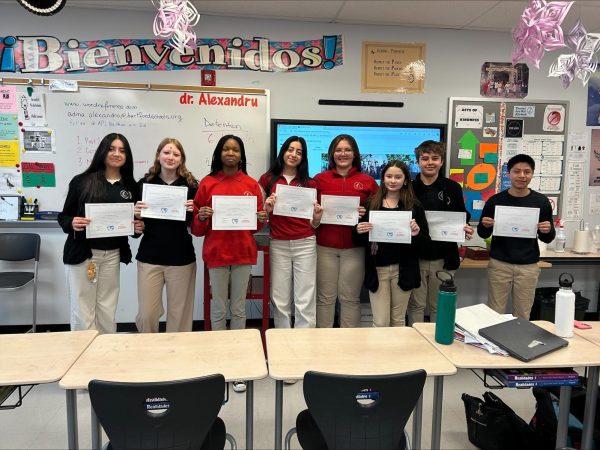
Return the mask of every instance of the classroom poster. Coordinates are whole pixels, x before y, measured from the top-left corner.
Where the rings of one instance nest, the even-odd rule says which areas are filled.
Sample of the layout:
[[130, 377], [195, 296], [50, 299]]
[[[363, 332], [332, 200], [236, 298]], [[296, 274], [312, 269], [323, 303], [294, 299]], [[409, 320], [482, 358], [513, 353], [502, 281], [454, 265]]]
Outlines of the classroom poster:
[[43, 94], [38, 92], [34, 92], [30, 95], [24, 92], [18, 92], [18, 116], [21, 126], [46, 126], [46, 120], [44, 98]]
[[0, 141], [0, 167], [11, 167], [13, 168], [18, 166], [20, 162], [19, 147], [18, 141]]
[[16, 86], [10, 85], [0, 85], [0, 113], [17, 113], [16, 94]]
[[23, 187], [56, 187], [55, 167], [53, 163], [39, 163], [23, 162], [22, 165]]
[[591, 129], [591, 150], [590, 154], [589, 175], [589, 186], [600, 186], [600, 129]]

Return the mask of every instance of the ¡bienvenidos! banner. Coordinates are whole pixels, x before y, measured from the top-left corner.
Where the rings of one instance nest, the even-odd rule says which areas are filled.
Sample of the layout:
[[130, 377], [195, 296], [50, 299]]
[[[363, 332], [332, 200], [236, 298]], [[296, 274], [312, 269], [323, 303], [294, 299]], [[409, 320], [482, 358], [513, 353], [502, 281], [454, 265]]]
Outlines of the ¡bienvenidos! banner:
[[246, 70], [266, 72], [299, 72], [334, 68], [343, 64], [343, 44], [341, 35], [331, 35], [321, 39], [289, 42], [273, 42], [266, 38], [243, 39], [239, 37], [215, 39], [197, 39], [195, 48], [187, 48], [183, 54], [170, 47], [167, 40], [143, 39], [121, 39], [82, 41], [72, 38], [62, 42], [57, 38], [49, 36], [14, 36], [0, 37], [0, 72], [31, 74], [35, 73], [54, 74], [135, 71], [158, 71], [210, 69], [215, 70]]

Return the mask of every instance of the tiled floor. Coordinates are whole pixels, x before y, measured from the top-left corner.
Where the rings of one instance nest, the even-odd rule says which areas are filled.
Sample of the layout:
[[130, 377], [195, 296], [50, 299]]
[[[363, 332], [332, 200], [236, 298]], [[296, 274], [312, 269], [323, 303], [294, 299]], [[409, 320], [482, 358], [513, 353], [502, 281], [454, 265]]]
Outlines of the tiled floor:
[[[0, 449], [64, 449], [67, 445], [65, 392], [56, 384], [37, 386], [25, 399], [23, 405], [17, 409], [0, 411]], [[459, 370], [458, 374], [444, 379], [444, 400], [442, 422], [442, 449], [473, 449], [467, 438], [464, 408], [460, 397], [463, 392], [479, 396], [486, 390], [481, 381], [469, 370]], [[274, 444], [274, 401], [275, 383], [269, 378], [255, 382], [254, 435], [254, 449], [272, 449]], [[230, 391], [230, 401], [223, 406], [220, 415], [226, 423], [228, 431], [234, 435], [240, 449], [245, 448], [245, 395]], [[284, 419], [283, 424], [284, 436], [288, 429], [294, 426], [297, 413], [305, 407], [302, 392], [302, 382], [284, 386]], [[535, 410], [535, 402], [530, 390], [505, 389], [495, 392], [528, 422]], [[79, 440], [81, 448], [90, 448], [90, 412], [89, 399], [86, 391], [81, 391], [77, 396], [78, 402]], [[422, 448], [430, 448], [431, 411], [433, 384], [432, 380], [427, 381], [424, 397]], [[293, 448], [299, 448], [297, 440], [292, 439]], [[410, 434], [411, 422], [409, 421], [408, 429]]]

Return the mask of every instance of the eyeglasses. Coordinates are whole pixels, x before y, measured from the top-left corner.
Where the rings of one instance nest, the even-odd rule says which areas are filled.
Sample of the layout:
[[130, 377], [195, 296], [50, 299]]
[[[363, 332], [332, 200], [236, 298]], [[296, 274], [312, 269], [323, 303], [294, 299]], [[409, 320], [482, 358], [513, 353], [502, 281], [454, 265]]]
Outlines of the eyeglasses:
[[353, 149], [349, 148], [344, 149], [336, 148], [334, 151], [334, 153], [338, 154], [347, 153], [353, 153]]

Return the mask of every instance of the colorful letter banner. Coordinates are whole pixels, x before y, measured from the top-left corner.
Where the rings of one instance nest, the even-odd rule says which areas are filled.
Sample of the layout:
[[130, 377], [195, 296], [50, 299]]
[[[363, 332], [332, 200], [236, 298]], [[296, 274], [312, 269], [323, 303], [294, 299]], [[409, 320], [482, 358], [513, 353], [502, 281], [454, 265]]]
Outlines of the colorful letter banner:
[[52, 36], [16, 36], [0, 37], [0, 72], [39, 73], [47, 74], [112, 72], [125, 71], [158, 71], [210, 69], [215, 70], [248, 70], [264, 72], [299, 72], [334, 68], [343, 64], [343, 43], [341, 35], [332, 35], [313, 40], [289, 42], [272, 42], [266, 38], [243, 39], [239, 37], [215, 39], [211, 38], [197, 39], [195, 48], [186, 48], [184, 54], [172, 48], [166, 40], [148, 39], [118, 39], [91, 41], [82, 41], [72, 38], [62, 41]]
[[56, 187], [55, 168], [53, 163], [39, 163], [23, 162], [22, 165], [23, 187]]

